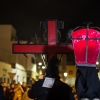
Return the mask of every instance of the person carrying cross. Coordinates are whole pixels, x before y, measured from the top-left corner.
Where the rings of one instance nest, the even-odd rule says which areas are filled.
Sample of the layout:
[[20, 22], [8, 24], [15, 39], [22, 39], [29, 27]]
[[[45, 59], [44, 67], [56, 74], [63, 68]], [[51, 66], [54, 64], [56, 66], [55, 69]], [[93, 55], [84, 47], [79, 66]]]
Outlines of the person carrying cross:
[[40, 79], [32, 85], [32, 87], [28, 92], [28, 94], [29, 98], [34, 99], [36, 98], [38, 100], [75, 100], [72, 92], [72, 88], [68, 85], [67, 84], [62, 82], [60, 79], [58, 65], [59, 67], [60, 60], [58, 60], [57, 56], [54, 56], [49, 60], [47, 68], [45, 72], [46, 72], [45, 78], [41, 79]]

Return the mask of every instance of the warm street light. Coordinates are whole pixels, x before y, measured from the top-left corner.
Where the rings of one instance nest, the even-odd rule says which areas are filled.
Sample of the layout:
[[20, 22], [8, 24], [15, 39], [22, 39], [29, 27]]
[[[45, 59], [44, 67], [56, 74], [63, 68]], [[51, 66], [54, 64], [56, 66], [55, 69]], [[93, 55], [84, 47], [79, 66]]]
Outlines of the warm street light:
[[64, 77], [67, 77], [68, 73], [64, 72]]
[[42, 65], [41, 61], [40, 63], [39, 61], [38, 65]]
[[42, 66], [42, 69], [45, 69], [45, 66]]
[[99, 65], [99, 62], [97, 60], [96, 65]]

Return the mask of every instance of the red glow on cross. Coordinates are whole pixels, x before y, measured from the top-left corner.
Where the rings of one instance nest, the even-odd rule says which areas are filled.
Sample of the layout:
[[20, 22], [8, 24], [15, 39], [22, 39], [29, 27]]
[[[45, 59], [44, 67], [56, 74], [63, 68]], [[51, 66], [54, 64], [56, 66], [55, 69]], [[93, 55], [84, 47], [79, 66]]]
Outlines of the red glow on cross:
[[51, 21], [47, 21], [47, 25], [48, 39], [48, 44], [46, 45], [36, 44], [38, 45], [30, 44], [13, 44], [13, 53], [20, 53], [18, 54], [22, 53], [26, 54], [25, 53], [27, 54], [28, 52], [29, 54], [32, 53], [47, 53], [48, 55], [48, 59], [49, 59], [53, 56], [58, 53], [62, 53], [73, 52], [73, 50], [72, 45], [64, 45], [66, 44], [58, 45], [56, 43], [56, 39], [57, 25], [57, 21], [55, 20], [49, 20]]
[[56, 21], [48, 21], [48, 45], [56, 45], [56, 30], [57, 32], [56, 28], [57, 30], [56, 25]]

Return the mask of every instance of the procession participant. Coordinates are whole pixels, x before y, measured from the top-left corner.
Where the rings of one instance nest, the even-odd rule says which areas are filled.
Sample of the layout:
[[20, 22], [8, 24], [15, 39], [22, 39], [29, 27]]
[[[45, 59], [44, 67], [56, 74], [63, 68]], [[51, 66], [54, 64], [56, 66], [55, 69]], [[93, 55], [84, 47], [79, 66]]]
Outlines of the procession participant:
[[60, 62], [56, 56], [54, 56], [49, 60], [47, 68], [45, 72], [46, 72], [46, 74], [45, 78], [41, 79], [38, 80], [40, 81], [34, 82], [36, 83], [32, 85], [32, 87], [28, 92], [29, 99], [30, 98], [34, 99], [37, 98], [37, 100], [74, 100], [74, 98], [71, 87], [68, 85], [64, 83], [60, 80], [59, 71], [58, 67]]
[[3, 88], [0, 84], [0, 100], [6, 100], [4, 95]]

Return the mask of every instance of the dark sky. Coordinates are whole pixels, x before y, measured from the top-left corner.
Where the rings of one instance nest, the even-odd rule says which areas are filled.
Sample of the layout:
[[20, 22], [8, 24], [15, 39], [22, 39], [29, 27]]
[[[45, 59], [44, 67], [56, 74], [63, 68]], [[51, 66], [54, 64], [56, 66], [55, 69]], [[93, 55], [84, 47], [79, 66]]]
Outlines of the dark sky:
[[74, 28], [78, 26], [82, 26], [84, 22], [93, 22], [93, 25], [96, 26], [100, 27], [100, 0], [12, 0], [14, 1], [6, 0], [0, 0], [0, 24], [11, 24], [14, 26], [17, 31], [17, 35], [19, 39], [26, 40], [24, 39], [29, 40], [32, 36], [33, 38], [35, 31], [40, 37], [42, 34], [40, 30], [40, 21], [46, 21], [46, 19], [56, 19], [60, 21], [64, 21], [65, 23], [65, 27], [63, 31], [62, 30], [62, 34], [66, 33], [69, 29]]

